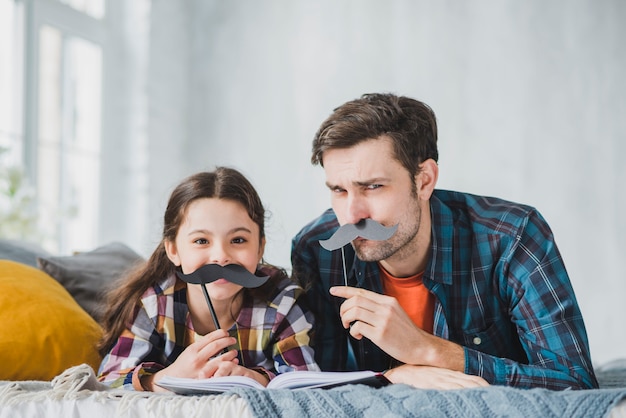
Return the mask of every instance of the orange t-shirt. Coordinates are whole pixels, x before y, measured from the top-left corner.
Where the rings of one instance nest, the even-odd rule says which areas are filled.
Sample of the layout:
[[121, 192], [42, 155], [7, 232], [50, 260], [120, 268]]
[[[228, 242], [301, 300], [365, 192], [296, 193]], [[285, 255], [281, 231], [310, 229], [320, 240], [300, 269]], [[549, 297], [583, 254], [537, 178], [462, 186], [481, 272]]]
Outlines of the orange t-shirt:
[[379, 268], [381, 275], [383, 294], [397, 298], [400, 305], [416, 325], [423, 330], [432, 334], [433, 330], [434, 312], [434, 305], [435, 301], [434, 297], [424, 285], [422, 281], [423, 272], [417, 274], [406, 278], [398, 278], [391, 275], [379, 264]]

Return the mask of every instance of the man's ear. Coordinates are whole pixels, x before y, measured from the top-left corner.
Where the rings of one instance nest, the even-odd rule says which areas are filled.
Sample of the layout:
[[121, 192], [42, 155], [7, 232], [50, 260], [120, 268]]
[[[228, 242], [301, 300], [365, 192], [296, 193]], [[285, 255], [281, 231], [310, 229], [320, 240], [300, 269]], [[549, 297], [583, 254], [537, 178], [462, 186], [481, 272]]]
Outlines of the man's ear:
[[181, 264], [180, 260], [175, 243], [168, 240], [164, 240], [163, 242], [166, 253], [171, 262], [176, 266], [180, 266]]
[[418, 195], [421, 200], [429, 200], [436, 186], [438, 178], [438, 164], [432, 159], [428, 159], [420, 164], [420, 172], [414, 178]]

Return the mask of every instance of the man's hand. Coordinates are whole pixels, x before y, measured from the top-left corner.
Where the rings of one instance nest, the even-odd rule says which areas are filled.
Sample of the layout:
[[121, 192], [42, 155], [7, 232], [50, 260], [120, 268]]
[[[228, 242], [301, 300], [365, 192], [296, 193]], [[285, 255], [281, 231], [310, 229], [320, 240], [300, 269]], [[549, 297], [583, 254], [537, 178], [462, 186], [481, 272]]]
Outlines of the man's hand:
[[405, 383], [421, 389], [458, 389], [490, 386], [482, 377], [464, 374], [464, 373], [443, 368], [424, 366], [402, 365], [386, 372], [385, 375], [392, 383]]
[[341, 321], [345, 329], [350, 328], [350, 334], [355, 338], [360, 339], [366, 337], [392, 357], [403, 363], [413, 365], [422, 365], [440, 367], [461, 372], [464, 370], [465, 362], [464, 351], [461, 346], [430, 334], [417, 327], [401, 307], [395, 298], [359, 288], [343, 286], [330, 287], [330, 293], [335, 296], [347, 298], [340, 308]]

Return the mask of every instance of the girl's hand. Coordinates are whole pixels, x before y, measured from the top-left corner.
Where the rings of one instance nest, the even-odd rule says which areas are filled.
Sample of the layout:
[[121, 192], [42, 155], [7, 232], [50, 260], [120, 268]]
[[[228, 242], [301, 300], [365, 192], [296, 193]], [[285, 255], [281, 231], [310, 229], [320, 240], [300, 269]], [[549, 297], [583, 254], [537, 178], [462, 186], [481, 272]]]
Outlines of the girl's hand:
[[269, 383], [269, 378], [265, 375], [261, 373], [256, 371], [239, 365], [235, 362], [229, 362], [223, 361], [218, 365], [218, 369], [214, 373], [213, 377], [228, 376], [245, 376], [253, 379], [265, 386]]
[[152, 383], [158, 382], [159, 378], [166, 375], [174, 377], [194, 378], [199, 379], [212, 377], [218, 369], [223, 368], [229, 364], [238, 365], [237, 350], [231, 350], [223, 354], [219, 354], [227, 347], [236, 343], [236, 339], [230, 336], [225, 330], [219, 329], [204, 336], [188, 346], [172, 364], [151, 376], [147, 376], [141, 380], [145, 389], [156, 391], [165, 390]]

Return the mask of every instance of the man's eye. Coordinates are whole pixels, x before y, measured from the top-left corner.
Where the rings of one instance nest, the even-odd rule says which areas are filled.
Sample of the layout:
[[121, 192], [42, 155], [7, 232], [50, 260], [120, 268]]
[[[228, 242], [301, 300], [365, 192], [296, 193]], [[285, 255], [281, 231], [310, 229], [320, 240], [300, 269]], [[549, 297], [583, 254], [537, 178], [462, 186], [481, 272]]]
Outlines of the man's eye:
[[345, 189], [339, 188], [340, 187], [335, 187], [330, 190], [334, 193], [340, 193], [345, 192]]
[[371, 184], [366, 187], [368, 188], [366, 189], [371, 190], [377, 189], [383, 186], [380, 184]]

